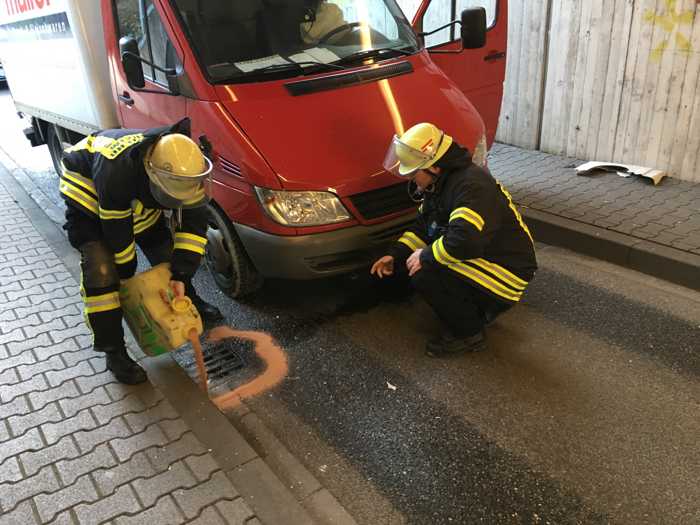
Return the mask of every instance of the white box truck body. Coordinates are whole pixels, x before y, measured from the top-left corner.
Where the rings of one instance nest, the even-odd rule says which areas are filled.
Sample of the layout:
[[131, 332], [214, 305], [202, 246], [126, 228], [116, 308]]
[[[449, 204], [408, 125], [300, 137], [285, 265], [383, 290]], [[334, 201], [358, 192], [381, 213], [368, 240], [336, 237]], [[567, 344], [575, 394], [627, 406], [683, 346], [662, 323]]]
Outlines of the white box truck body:
[[95, 130], [120, 126], [111, 88], [100, 3], [96, 0], [3, 0], [0, 4], [0, 54], [7, 76], [8, 84], [17, 109], [22, 113], [82, 134], [87, 134]]

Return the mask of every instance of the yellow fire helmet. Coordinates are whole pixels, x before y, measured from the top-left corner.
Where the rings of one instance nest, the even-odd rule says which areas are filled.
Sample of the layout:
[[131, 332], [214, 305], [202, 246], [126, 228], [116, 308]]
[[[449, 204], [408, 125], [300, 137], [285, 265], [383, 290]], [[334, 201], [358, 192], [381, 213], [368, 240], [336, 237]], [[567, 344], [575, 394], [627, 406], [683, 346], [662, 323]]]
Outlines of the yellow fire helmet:
[[384, 168], [390, 172], [401, 177], [412, 177], [418, 170], [430, 168], [446, 153], [453, 141], [452, 137], [446, 134], [434, 125], [429, 123], [419, 123], [405, 132], [400, 136], [395, 135], [385, 157]]
[[173, 209], [198, 207], [207, 203], [210, 198], [212, 163], [202, 152], [197, 144], [190, 138], [183, 134], [173, 133], [159, 138], [155, 144], [149, 148], [144, 158], [144, 166], [150, 181], [151, 192], [156, 200], [165, 207]]

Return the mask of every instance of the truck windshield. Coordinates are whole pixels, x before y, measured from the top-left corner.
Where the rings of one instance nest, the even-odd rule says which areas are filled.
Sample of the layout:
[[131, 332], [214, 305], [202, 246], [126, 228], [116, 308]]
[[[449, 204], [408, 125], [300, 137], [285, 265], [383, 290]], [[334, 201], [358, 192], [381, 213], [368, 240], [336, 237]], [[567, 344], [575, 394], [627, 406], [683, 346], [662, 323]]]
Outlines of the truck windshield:
[[321, 65], [341, 63], [349, 66], [355, 54], [361, 62], [367, 50], [382, 49], [374, 57], [391, 57], [394, 53], [403, 55], [416, 52], [419, 48], [414, 32], [394, 0], [172, 0], [193, 45], [211, 79], [215, 82], [247, 81], [270, 75], [292, 76], [307, 71], [316, 71]]

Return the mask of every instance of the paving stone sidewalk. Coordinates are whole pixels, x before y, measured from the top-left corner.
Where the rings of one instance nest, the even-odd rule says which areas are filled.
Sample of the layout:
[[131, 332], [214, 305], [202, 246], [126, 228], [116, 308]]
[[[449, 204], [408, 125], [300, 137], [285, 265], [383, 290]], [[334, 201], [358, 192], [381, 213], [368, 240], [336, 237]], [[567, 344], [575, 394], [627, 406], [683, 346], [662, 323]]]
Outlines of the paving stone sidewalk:
[[522, 207], [548, 213], [693, 254], [700, 255], [700, 185], [666, 177], [657, 187], [636, 177], [623, 178], [611, 173], [588, 176], [578, 175], [574, 168], [586, 161], [527, 150], [503, 144], [495, 144], [490, 154], [489, 163], [492, 172], [511, 192], [515, 201]]
[[209, 524], [256, 524], [260, 523], [211, 454], [158, 390], [148, 384], [132, 387], [119, 384], [91, 350], [91, 338], [82, 317], [78, 284], [0, 181], [0, 393], [0, 524], [30, 525], [37, 523], [74, 524], [166, 524], [186, 523]]

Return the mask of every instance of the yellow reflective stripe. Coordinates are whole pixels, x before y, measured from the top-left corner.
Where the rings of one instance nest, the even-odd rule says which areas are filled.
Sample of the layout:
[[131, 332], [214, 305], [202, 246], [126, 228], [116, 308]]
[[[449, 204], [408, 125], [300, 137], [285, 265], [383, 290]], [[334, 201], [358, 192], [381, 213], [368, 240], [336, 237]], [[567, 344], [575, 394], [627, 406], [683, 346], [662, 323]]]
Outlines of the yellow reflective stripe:
[[144, 212], [144, 205], [138, 200], [134, 200], [132, 204], [132, 208], [134, 212], [135, 216], [141, 216]]
[[398, 242], [402, 243], [414, 251], [419, 249], [423, 249], [427, 247], [426, 243], [418, 236], [412, 232], [405, 232], [399, 240]]
[[528, 236], [533, 244], [534, 246], [534, 241], [532, 236], [527, 226], [524, 222], [520, 214], [513, 203], [512, 198], [508, 191], [499, 183], [498, 185], [502, 192], [506, 197], [509, 203], [509, 206], [513, 212], [516, 218], [520, 225]]
[[135, 255], [135, 242], [132, 241], [125, 249], [115, 254], [115, 262], [118, 264], [125, 264], [129, 262], [134, 259]]
[[174, 243], [174, 249], [185, 250], [194, 252], [203, 255], [205, 252], [205, 247], [194, 242], [189, 240], [179, 241]]
[[466, 214], [458, 214], [452, 217], [451, 216], [450, 222], [452, 222], [459, 219], [462, 219], [472, 224], [477, 230], [481, 232], [483, 229], [483, 225], [480, 224], [477, 220], [470, 216]]
[[517, 289], [524, 290], [528, 283], [517, 276], [508, 270], [496, 264], [484, 259], [472, 259], [467, 262], [477, 265], [496, 275], [508, 284]]
[[458, 264], [450, 264], [449, 268], [454, 271], [463, 275], [499, 296], [509, 300], [517, 302], [522, 296], [522, 292], [516, 292], [508, 289], [491, 277], [485, 274], [477, 269], [462, 263]]
[[177, 232], [175, 235], [175, 244], [173, 248], [192, 251], [203, 255], [205, 252], [205, 247], [207, 243], [207, 238], [193, 234], [182, 232]]
[[72, 183], [82, 187], [83, 189], [87, 190], [96, 197], [96, 192], [94, 182], [78, 173], [68, 170], [62, 162], [61, 163], [62, 174], [61, 176], [71, 181]]
[[98, 204], [96, 199], [90, 195], [87, 194], [64, 179], [60, 179], [59, 191], [63, 194], [75, 201], [94, 213], [96, 216], [98, 213]]
[[197, 235], [189, 233], [183, 232], [175, 232], [175, 240], [188, 239], [200, 243], [204, 246], [207, 242], [207, 238]]
[[426, 248], [427, 246], [425, 242], [417, 235], [412, 232], [407, 232], [403, 235], [408, 238], [412, 239], [419, 249], [422, 248]]
[[85, 150], [91, 153], [99, 153], [107, 158], [111, 160], [118, 156], [129, 147], [141, 143], [145, 138], [142, 132], [136, 134], [126, 135], [115, 139], [110, 137], [102, 136], [88, 136], [77, 144], [66, 151], [71, 152]]
[[[444, 237], [440, 237], [432, 246], [433, 255], [438, 262], [480, 284], [494, 293], [511, 301], [519, 301], [522, 295], [522, 291], [517, 291], [509, 289], [502, 283], [490, 276], [450, 255], [444, 246]], [[467, 261], [472, 263], [478, 261], [492, 265], [488, 270], [493, 272], [499, 274], [497, 270], [508, 273], [520, 281], [524, 282], [503, 268], [487, 261], [480, 259]], [[524, 290], [524, 286], [517, 286], [513, 284], [513, 288], [518, 288]]]
[[483, 230], [485, 223], [484, 219], [475, 211], [469, 208], [465, 207], [455, 209], [450, 216], [450, 222], [460, 219], [464, 219], [474, 225], [479, 231]]
[[462, 262], [449, 254], [444, 246], [444, 237], [440, 237], [438, 240], [433, 243], [433, 253], [436, 259], [439, 262], [444, 265], [456, 264], [460, 264]]
[[88, 296], [84, 297], [85, 311], [86, 313], [90, 314], [113, 310], [120, 308], [119, 292], [113, 292], [111, 293], [105, 294], [98, 296]]
[[133, 217], [135, 223], [141, 222], [150, 218], [156, 213], [160, 213], [160, 210], [154, 209], [148, 209], [142, 208], [141, 212], [139, 213], [134, 212]]
[[131, 208], [124, 210], [107, 210], [99, 206], [99, 215], [100, 219], [107, 220], [116, 220], [128, 218], [133, 214]]
[[97, 302], [102, 302], [108, 299], [112, 299], [116, 298], [118, 300], [119, 296], [118, 292], [111, 292], [96, 296], [86, 296], [85, 299], [86, 304], [93, 304]]
[[407, 246], [410, 250], [415, 251], [419, 248], [413, 243], [413, 241], [405, 237], [402, 237], [397, 241]]
[[161, 215], [162, 211], [160, 210], [149, 210], [154, 213], [146, 218], [139, 221], [134, 224], [134, 232], [137, 234], [141, 233], [146, 230], [152, 226], [157, 222]]

